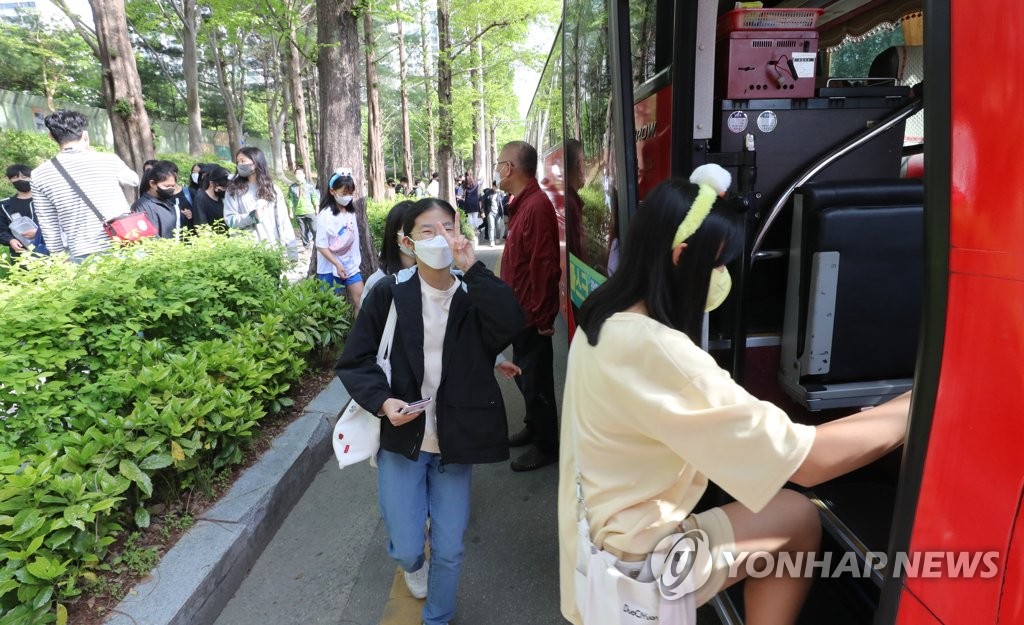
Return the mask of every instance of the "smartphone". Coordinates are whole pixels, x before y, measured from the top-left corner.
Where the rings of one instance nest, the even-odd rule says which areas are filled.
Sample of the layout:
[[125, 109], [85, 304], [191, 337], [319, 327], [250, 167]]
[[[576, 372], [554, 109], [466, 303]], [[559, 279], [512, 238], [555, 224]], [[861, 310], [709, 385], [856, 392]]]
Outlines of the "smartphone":
[[422, 411], [433, 402], [433, 398], [425, 398], [408, 404], [403, 408], [399, 410], [399, 414], [414, 414]]

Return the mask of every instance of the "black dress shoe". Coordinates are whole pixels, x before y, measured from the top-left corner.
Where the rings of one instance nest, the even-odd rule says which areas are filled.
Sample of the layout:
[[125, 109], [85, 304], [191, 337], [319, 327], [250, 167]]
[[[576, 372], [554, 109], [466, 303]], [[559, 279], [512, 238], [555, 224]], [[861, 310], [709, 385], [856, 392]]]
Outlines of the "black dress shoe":
[[531, 432], [526, 428], [524, 428], [517, 433], [509, 437], [508, 441], [509, 447], [520, 447], [529, 444], [534, 440]]
[[558, 454], [543, 452], [536, 448], [533, 448], [526, 452], [510, 464], [513, 471], [520, 472], [532, 471], [548, 465], [553, 464], [558, 462]]

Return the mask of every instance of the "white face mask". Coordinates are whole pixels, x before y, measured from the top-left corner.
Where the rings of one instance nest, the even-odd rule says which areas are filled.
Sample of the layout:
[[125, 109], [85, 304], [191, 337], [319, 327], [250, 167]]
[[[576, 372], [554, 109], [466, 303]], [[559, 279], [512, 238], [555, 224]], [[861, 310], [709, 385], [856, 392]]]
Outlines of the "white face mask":
[[191, 175], [191, 179], [193, 183], [198, 184], [199, 182], [199, 173], [192, 173]]
[[414, 241], [414, 249], [416, 257], [421, 260], [428, 266], [435, 269], [445, 269], [451, 266], [453, 259], [453, 254], [445, 238], [439, 234], [429, 239], [418, 240]]
[[348, 206], [351, 202], [354, 196], [348, 195], [343, 196], [335, 196], [335, 200], [339, 205], [344, 206]]
[[405, 236], [403, 232], [398, 232], [396, 235], [399, 249], [402, 253], [411, 258], [415, 258], [415, 254], [413, 249], [404, 244], [403, 240]]

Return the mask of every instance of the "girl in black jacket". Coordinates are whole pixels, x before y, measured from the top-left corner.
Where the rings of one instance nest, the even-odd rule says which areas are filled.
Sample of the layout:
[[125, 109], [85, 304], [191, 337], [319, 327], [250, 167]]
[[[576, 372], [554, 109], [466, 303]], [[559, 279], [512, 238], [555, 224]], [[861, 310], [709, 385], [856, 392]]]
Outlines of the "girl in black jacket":
[[[427, 625], [443, 625], [453, 618], [463, 550], [462, 538], [469, 519], [471, 464], [499, 462], [508, 459], [507, 428], [503, 399], [493, 372], [495, 358], [525, 326], [524, 316], [510, 288], [476, 259], [471, 243], [456, 233], [458, 222], [454, 209], [441, 199], [429, 198], [418, 201], [407, 213], [404, 222], [405, 244], [414, 250], [417, 260], [417, 274], [403, 283], [383, 282], [367, 296], [336, 370], [352, 397], [367, 410], [382, 416], [378, 482], [381, 511], [389, 536], [389, 554], [402, 566], [411, 594], [427, 598], [422, 621]], [[391, 384], [375, 361], [391, 303], [395, 303], [398, 321], [390, 358]], [[431, 558], [429, 568], [424, 559], [424, 528], [429, 515]], [[420, 399], [433, 399], [422, 411], [404, 415], [405, 406]], [[451, 274], [452, 262], [465, 273], [460, 279]]]

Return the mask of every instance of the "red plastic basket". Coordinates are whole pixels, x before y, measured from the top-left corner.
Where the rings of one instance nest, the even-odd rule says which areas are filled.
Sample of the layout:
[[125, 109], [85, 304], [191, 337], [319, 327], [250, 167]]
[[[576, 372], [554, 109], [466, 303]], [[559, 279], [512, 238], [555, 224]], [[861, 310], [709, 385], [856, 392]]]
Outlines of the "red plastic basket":
[[825, 9], [786, 8], [777, 8], [775, 9], [736, 9], [722, 16], [719, 21], [719, 32], [724, 33], [736, 31], [759, 30], [785, 31], [790, 30], [814, 30], [819, 17]]

